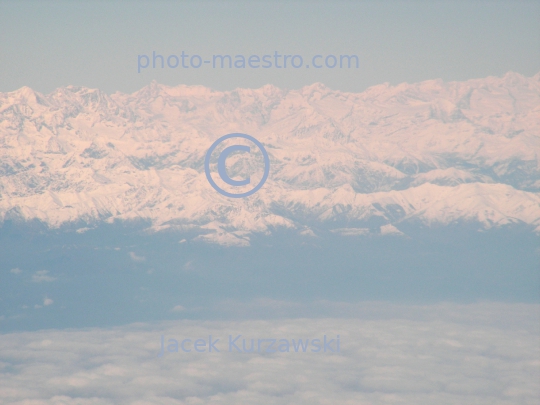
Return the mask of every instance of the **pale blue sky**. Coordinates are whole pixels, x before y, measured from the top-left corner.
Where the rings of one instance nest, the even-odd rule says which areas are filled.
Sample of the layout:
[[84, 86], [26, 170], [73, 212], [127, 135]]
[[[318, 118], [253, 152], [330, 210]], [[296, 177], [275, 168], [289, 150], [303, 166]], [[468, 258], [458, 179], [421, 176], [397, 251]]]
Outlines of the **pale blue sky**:
[[[348, 91], [361, 91], [372, 85], [387, 82], [394, 84], [440, 78], [447, 81], [501, 75], [510, 70], [529, 76], [540, 71], [540, 1], [442, 2], [414, 1], [351, 2], [266, 2], [262, 1], [236, 2], [155, 1], [151, 2], [57, 1], [0, 1], [0, 91], [11, 91], [26, 85], [42, 92], [49, 92], [57, 87], [71, 84], [99, 88], [110, 93], [117, 91], [132, 92], [154, 80], [168, 85], [199, 84], [222, 90], [244, 87], [259, 87], [268, 83], [287, 88], [296, 88], [315, 82], [321, 82], [332, 88]], [[137, 54], [149, 54], [154, 50], [165, 55], [183, 51], [208, 56], [219, 53], [266, 54], [275, 52], [304, 55], [349, 53], [359, 55], [359, 69], [253, 69], [219, 70], [208, 67], [197, 69], [150, 69], [137, 74]]]

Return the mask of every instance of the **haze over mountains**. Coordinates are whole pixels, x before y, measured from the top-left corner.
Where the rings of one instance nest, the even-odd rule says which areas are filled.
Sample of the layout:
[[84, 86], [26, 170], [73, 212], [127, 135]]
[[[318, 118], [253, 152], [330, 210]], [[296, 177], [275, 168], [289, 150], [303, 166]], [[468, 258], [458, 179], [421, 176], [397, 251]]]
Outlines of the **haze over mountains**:
[[[68, 86], [44, 95], [25, 87], [10, 93], [0, 93], [0, 222], [38, 219], [53, 227], [74, 224], [82, 228], [105, 221], [145, 219], [151, 221], [153, 230], [171, 229], [195, 230], [199, 239], [223, 244], [248, 245], [251, 233], [288, 228], [305, 235], [316, 235], [319, 228], [345, 235], [372, 234], [402, 235], [400, 224], [414, 222], [430, 226], [470, 222], [484, 229], [512, 224], [525, 224], [540, 233], [540, 73], [529, 79], [511, 71], [504, 76], [448, 83], [438, 80], [392, 86], [384, 83], [357, 94], [334, 91], [318, 83], [294, 91], [271, 86], [222, 92], [199, 86], [168, 87], [154, 82], [132, 95], [117, 93], [110, 96], [96, 89]], [[271, 158], [270, 177], [261, 190], [248, 198], [232, 199], [220, 195], [209, 185], [204, 172], [204, 157], [213, 141], [230, 132], [248, 133], [263, 143]], [[250, 170], [235, 160], [229, 172], [241, 176]]]

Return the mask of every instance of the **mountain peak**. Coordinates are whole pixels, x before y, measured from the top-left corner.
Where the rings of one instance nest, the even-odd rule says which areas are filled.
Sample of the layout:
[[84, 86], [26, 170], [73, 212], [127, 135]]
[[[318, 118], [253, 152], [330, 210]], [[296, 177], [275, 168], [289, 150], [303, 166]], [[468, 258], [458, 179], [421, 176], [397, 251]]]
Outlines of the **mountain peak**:
[[324, 94], [332, 90], [329, 88], [324, 84], [320, 82], [318, 82], [302, 87], [301, 90], [302, 94], [311, 94], [315, 92], [320, 92]]
[[16, 90], [8, 93], [7, 92], [8, 97], [12, 97], [22, 103], [23, 102], [26, 104], [34, 104], [38, 103], [38, 99], [41, 98], [34, 90], [27, 86], [24, 86]]
[[512, 71], [508, 71], [503, 77], [503, 79], [506, 85], [513, 86], [522, 85], [526, 85], [528, 79], [524, 76], [518, 73]]

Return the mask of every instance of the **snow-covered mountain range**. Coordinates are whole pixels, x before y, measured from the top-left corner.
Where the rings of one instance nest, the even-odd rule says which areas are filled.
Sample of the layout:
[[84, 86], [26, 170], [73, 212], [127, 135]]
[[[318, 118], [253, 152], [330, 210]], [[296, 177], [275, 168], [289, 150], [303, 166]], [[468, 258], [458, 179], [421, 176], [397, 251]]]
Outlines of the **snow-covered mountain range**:
[[[39, 219], [54, 228], [70, 223], [149, 219], [154, 230], [171, 228], [200, 230], [199, 239], [226, 244], [249, 245], [249, 234], [287, 227], [306, 235], [316, 234], [318, 227], [346, 235], [367, 233], [400, 234], [400, 223], [415, 221], [429, 225], [474, 222], [484, 229], [514, 223], [527, 223], [540, 233], [540, 73], [530, 78], [511, 72], [503, 76], [448, 83], [438, 80], [392, 86], [384, 83], [357, 94], [334, 91], [318, 83], [296, 90], [283, 90], [270, 85], [257, 89], [240, 89], [224, 93], [199, 86], [163, 86], [154, 82], [135, 93], [108, 95], [96, 89], [68, 86], [44, 96], [27, 87], [0, 95], [0, 221]], [[270, 156], [270, 177], [262, 189], [248, 198], [232, 199], [215, 192], [204, 175], [204, 157], [213, 141], [230, 132], [248, 133], [263, 143]]]

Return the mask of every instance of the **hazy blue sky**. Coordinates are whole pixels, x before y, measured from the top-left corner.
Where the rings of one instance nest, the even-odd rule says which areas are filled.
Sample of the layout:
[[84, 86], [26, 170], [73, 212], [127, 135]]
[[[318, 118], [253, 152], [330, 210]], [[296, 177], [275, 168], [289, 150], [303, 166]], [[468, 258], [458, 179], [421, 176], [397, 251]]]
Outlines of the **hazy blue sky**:
[[[371, 85], [388, 82], [393, 84], [439, 78], [450, 81], [504, 74], [510, 70], [530, 76], [540, 71], [540, 1], [464, 2], [391, 1], [373, 2], [303, 2], [247, 1], [243, 2], [157, 1], [148, 2], [60, 1], [0, 1], [0, 91], [11, 91], [26, 85], [44, 93], [68, 84], [100, 88], [108, 92], [133, 92], [153, 80], [170, 85], [199, 84], [222, 90], [244, 87], [258, 87], [270, 83], [283, 87], [296, 88], [318, 81], [338, 90], [361, 91]], [[153, 50], [166, 56], [175, 53], [197, 54], [208, 57], [216, 53], [241, 54], [301, 54], [305, 59], [317, 54], [358, 54], [360, 64], [358, 69], [212, 69], [209, 65], [198, 69], [149, 69], [137, 74], [137, 54], [151, 54]]]

